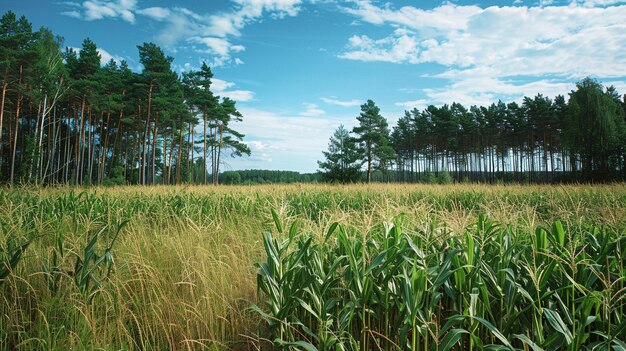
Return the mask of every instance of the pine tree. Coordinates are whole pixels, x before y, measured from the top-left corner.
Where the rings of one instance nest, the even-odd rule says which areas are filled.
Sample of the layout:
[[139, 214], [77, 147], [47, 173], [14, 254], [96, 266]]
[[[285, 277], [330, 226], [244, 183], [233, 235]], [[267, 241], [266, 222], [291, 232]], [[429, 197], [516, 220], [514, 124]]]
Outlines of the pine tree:
[[367, 182], [371, 182], [371, 174], [373, 169], [380, 169], [384, 172], [388, 166], [393, 154], [393, 150], [390, 146], [388, 141], [389, 133], [387, 120], [380, 114], [380, 110], [372, 100], [368, 100], [365, 104], [361, 105], [361, 112], [357, 119], [359, 125], [353, 128], [353, 132], [357, 135], [356, 139], [363, 156], [363, 160], [367, 170]]
[[622, 111], [620, 104], [608, 93], [602, 92], [602, 85], [593, 79], [587, 78], [577, 84], [577, 90], [570, 92], [569, 107], [569, 117], [565, 125], [569, 146], [573, 152], [580, 154], [584, 179], [589, 181], [610, 179], [610, 173], [614, 162], [624, 156], [620, 154], [626, 128]]
[[359, 180], [360, 176], [361, 160], [362, 156], [358, 150], [355, 140], [344, 126], [340, 125], [334, 133], [329, 142], [328, 151], [322, 151], [326, 161], [317, 161], [324, 180], [331, 182], [351, 183]]
[[230, 122], [238, 122], [242, 121], [243, 116], [236, 108], [236, 102], [228, 98], [224, 98], [216, 110], [216, 130], [215, 137], [216, 151], [217, 155], [212, 174], [213, 176], [213, 184], [218, 184], [218, 180], [222, 149], [231, 149], [231, 157], [247, 155], [251, 155], [251, 150], [243, 141], [244, 135], [238, 132], [230, 127]]

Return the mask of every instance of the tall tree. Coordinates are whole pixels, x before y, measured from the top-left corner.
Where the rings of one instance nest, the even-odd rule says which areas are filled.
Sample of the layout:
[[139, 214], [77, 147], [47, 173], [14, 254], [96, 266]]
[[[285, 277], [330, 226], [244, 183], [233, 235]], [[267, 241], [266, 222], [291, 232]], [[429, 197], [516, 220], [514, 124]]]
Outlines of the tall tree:
[[213, 184], [218, 184], [218, 179], [221, 160], [221, 154], [223, 149], [231, 149], [231, 157], [247, 155], [251, 155], [251, 150], [243, 141], [244, 135], [230, 127], [230, 122], [241, 122], [243, 118], [242, 114], [237, 110], [235, 101], [225, 97], [218, 106], [216, 113], [215, 139], [214, 142], [217, 154], [216, 160], [212, 170]]
[[371, 182], [371, 174], [373, 169], [378, 168], [386, 168], [393, 152], [389, 144], [388, 139], [389, 133], [387, 120], [380, 114], [380, 110], [372, 100], [368, 100], [365, 104], [361, 105], [361, 112], [357, 119], [359, 125], [353, 128], [353, 132], [357, 135], [356, 140], [363, 155], [363, 163], [366, 164], [367, 176], [367, 182]]
[[[211, 118], [210, 114], [215, 115], [219, 107], [218, 98], [210, 90], [212, 82], [213, 74], [209, 66], [203, 62], [200, 71], [193, 71], [186, 73], [183, 77], [183, 83], [187, 102], [191, 109], [195, 113], [201, 114], [203, 126], [202, 140], [198, 142], [202, 144], [203, 174], [203, 184], [207, 184], [207, 153], [210, 141], [212, 141], [211, 145], [215, 145], [215, 133], [208, 134], [207, 127], [210, 127], [209, 119]], [[215, 169], [213, 163], [211, 169]], [[216, 127], [215, 123], [211, 124]], [[213, 137], [211, 140], [211, 134]]]
[[[144, 68], [142, 72], [142, 76], [146, 87], [145, 95], [147, 99], [147, 107], [145, 123], [145, 131], [143, 136], [141, 166], [141, 183], [146, 185], [150, 179], [152, 184], [156, 184], [156, 171], [157, 143], [159, 128], [159, 113], [166, 108], [169, 100], [168, 91], [171, 85], [175, 84], [177, 77], [171, 69], [172, 57], [166, 56], [160, 47], [153, 43], [145, 43], [138, 47], [140, 60]], [[161, 123], [166, 123], [165, 117], [162, 113], [161, 118]]]
[[329, 142], [328, 151], [322, 151], [326, 161], [317, 161], [324, 180], [331, 182], [351, 183], [358, 181], [361, 175], [360, 172], [361, 164], [360, 160], [362, 156], [359, 151], [355, 140], [344, 126], [340, 125], [335, 131]]
[[570, 115], [565, 125], [568, 141], [570, 148], [580, 156], [584, 178], [589, 181], [609, 178], [611, 162], [623, 156], [618, 153], [621, 145], [624, 141], [624, 135], [626, 129], [622, 109], [619, 103], [608, 93], [603, 92], [601, 84], [589, 77], [576, 84], [576, 89], [570, 93], [569, 104]]

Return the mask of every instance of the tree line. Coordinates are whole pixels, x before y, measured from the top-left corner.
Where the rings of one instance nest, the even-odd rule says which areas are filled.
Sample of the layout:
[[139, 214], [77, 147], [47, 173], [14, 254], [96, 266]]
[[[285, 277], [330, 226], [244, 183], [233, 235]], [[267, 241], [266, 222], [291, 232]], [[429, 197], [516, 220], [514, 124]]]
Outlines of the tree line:
[[13, 184], [24, 182], [40, 184], [140, 184], [217, 183], [224, 154], [235, 156], [250, 155], [250, 150], [243, 141], [244, 136], [232, 127], [243, 118], [232, 99], [215, 95], [211, 90], [212, 70], [204, 63], [198, 71], [191, 70], [179, 76], [172, 68], [173, 58], [165, 55], [162, 49], [153, 43], [145, 43], [137, 47], [143, 70], [139, 73], [133, 72], [125, 61], [117, 62], [112, 59], [103, 66], [96, 44], [89, 39], [85, 39], [80, 50], [69, 48], [62, 49], [63, 39], [45, 28], [33, 32], [31, 23], [23, 16], [19, 18], [11, 11], [7, 11], [0, 20], [0, 182]]
[[626, 176], [625, 160], [626, 134], [626, 95], [621, 97], [613, 86], [605, 88], [597, 80], [586, 78], [578, 83], [567, 99], [562, 94], [552, 99], [539, 94], [534, 97], [524, 97], [522, 103], [499, 101], [488, 106], [472, 106], [468, 108], [458, 103], [437, 107], [432, 105], [422, 110], [414, 109], [406, 112], [391, 130], [376, 104], [370, 100], [361, 106], [361, 113], [357, 118], [358, 124], [350, 133], [342, 124], [333, 134], [323, 160], [318, 162], [321, 173], [326, 181], [343, 182], [372, 181], [372, 170], [380, 173], [379, 180], [410, 182], [448, 179], [490, 182], [503, 181], [538, 182], [579, 181], [583, 182], [624, 180]]
[[269, 170], [253, 169], [251, 170], [234, 170], [221, 173], [220, 178], [220, 184], [242, 184], [246, 185], [251, 184], [262, 184], [285, 183], [308, 183], [321, 181], [321, 175], [318, 173], [301, 173], [293, 171]]

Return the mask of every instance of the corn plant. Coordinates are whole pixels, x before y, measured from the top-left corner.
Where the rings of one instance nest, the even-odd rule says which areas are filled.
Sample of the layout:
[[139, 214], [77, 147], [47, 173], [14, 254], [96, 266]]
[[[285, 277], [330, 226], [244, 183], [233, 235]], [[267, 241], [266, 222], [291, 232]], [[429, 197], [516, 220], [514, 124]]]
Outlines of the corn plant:
[[[267, 322], [267, 333], [278, 347], [326, 350], [442, 350], [465, 349], [540, 350], [623, 349], [626, 333], [623, 262], [625, 236], [612, 229], [592, 226], [567, 230], [559, 220], [548, 229], [537, 227], [532, 236], [508, 226], [500, 225], [481, 214], [474, 226], [467, 228], [462, 236], [439, 230], [433, 225], [425, 229], [412, 230], [410, 224], [399, 218], [395, 222], [379, 225], [365, 235], [333, 223], [323, 242], [314, 242], [313, 236], [297, 232], [297, 226], [291, 226], [288, 237], [279, 242], [268, 232], [263, 240], [268, 260], [259, 265], [258, 288], [266, 298], [265, 306], [253, 307]], [[283, 227], [273, 213], [280, 236]]]

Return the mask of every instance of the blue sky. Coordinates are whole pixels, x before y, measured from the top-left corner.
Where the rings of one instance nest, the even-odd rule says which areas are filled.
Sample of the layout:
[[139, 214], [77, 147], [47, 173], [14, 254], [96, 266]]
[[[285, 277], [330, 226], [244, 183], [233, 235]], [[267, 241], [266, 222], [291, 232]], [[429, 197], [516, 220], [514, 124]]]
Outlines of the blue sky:
[[86, 36], [98, 45], [103, 59], [127, 60], [134, 70], [141, 71], [136, 46], [147, 41], [155, 42], [174, 58], [174, 69], [179, 72], [198, 67], [206, 60], [215, 72], [214, 90], [237, 101], [245, 120], [238, 125], [253, 153], [251, 157], [228, 159], [225, 169], [276, 169], [314, 172], [333, 131], [340, 124], [353, 127], [360, 103], [372, 98], [392, 125], [408, 109], [454, 102], [470, 105], [486, 105], [501, 99], [508, 102], [541, 93], [551, 97], [571, 91], [576, 81], [590, 75], [626, 94], [626, 0], [527, 1], [523, 0], [481, 2], [451, 1], [285, 0], [199, 0], [175, 1], [139, 0], [44, 1], [39, 0], [1, 0], [0, 10], [26, 15], [36, 28], [46, 26], [65, 38], [65, 46], [79, 47]]

